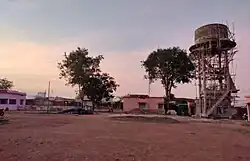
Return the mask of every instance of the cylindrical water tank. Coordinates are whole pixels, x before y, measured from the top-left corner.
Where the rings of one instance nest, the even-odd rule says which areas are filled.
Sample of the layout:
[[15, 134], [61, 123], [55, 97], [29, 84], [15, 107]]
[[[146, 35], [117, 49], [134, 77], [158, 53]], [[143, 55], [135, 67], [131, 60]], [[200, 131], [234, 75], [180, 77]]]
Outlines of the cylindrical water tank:
[[195, 44], [198, 44], [206, 42], [211, 40], [220, 39], [228, 39], [228, 30], [229, 30], [227, 26], [223, 24], [209, 24], [204, 26], [203, 26], [195, 30]]

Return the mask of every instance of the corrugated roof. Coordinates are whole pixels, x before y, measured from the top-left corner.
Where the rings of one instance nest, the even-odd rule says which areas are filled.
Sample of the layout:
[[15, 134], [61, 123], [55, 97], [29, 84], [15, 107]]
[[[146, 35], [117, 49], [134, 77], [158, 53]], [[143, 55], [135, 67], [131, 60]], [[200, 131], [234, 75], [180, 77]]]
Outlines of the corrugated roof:
[[26, 96], [26, 93], [13, 90], [6, 90], [0, 89], [0, 93], [10, 94], [13, 95], [17, 95]]

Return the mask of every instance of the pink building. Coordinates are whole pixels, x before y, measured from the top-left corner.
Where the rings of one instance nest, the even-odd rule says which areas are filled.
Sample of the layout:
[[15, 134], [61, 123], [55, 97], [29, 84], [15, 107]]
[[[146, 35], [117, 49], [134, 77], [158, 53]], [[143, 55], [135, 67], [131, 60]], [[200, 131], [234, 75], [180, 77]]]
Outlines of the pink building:
[[19, 108], [24, 108], [26, 103], [26, 93], [18, 92], [19, 91], [5, 90], [0, 90], [0, 109], [4, 109], [8, 108], [10, 110], [17, 110]]
[[[123, 97], [123, 111], [126, 112], [130, 112], [136, 110], [141, 110], [156, 113], [163, 113], [165, 112], [164, 107], [164, 97], [151, 97], [147, 95], [140, 95], [130, 94]], [[191, 105], [195, 104], [193, 99], [181, 98], [174, 98], [175, 104], [184, 105], [184, 104], [187, 106], [188, 110], [187, 112], [192, 115], [192, 113], [193, 115], [195, 110], [194, 108], [192, 109]], [[183, 103], [180, 102], [185, 102]]]
[[164, 111], [163, 105], [164, 101], [163, 97], [150, 97], [147, 95], [127, 95], [123, 97], [123, 111], [125, 112], [129, 112], [134, 110], [137, 109], [147, 110], [153, 112]]

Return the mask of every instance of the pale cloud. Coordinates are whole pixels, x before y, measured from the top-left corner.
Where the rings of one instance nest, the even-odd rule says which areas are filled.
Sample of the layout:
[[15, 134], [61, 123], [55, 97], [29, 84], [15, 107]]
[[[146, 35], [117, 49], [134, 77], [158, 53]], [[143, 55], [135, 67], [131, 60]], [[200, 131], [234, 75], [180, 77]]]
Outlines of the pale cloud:
[[250, 58], [250, 46], [249, 41], [250, 43], [250, 36], [249, 38], [250, 32], [250, 24], [249, 26], [245, 26], [240, 28], [240, 30], [236, 30], [236, 40], [238, 44], [237, 47], [239, 51], [236, 55], [235, 58], [234, 67], [236, 71], [236, 84], [239, 89], [240, 89], [240, 96], [243, 98], [245, 95], [249, 95], [250, 93], [250, 86], [249, 82], [250, 78], [250, 62], [249, 64]]
[[[59, 70], [57, 68], [57, 63], [61, 61], [63, 58], [64, 51], [68, 53], [73, 50], [78, 46], [83, 47], [80, 45], [76, 45], [72, 39], [71, 43], [66, 43], [62, 41], [56, 45], [40, 45], [35, 43], [29, 42], [17, 42], [13, 41], [1, 42], [0, 61], [1, 66], [0, 71], [4, 77], [7, 77], [15, 82], [15, 88], [25, 91], [29, 93], [34, 93], [38, 91], [44, 91], [47, 87], [48, 81], [51, 81], [52, 87], [55, 95], [61, 95], [72, 96], [75, 92], [73, 88], [65, 86], [65, 81], [58, 79]], [[107, 52], [101, 53], [95, 52], [90, 49], [89, 51], [91, 55], [103, 54], [105, 58], [101, 65], [103, 71], [109, 73], [116, 78], [117, 82], [121, 85], [118, 90], [118, 94], [122, 95], [127, 92], [134, 93], [144, 93], [148, 90], [143, 89], [147, 86], [147, 82], [143, 80], [143, 70], [140, 65], [140, 61], [144, 59], [149, 52], [149, 51], [142, 52], [126, 53], [117, 53]]]
[[[51, 54], [49, 48], [36, 44], [27, 42], [10, 42], [8, 43], [2, 43], [1, 49], [0, 56], [1, 67], [6, 69], [2, 72], [9, 72], [9, 70], [13, 71], [27, 73], [27, 74], [44, 73], [46, 70], [46, 73], [51, 73], [51, 72], [47, 70], [51, 67], [50, 60], [46, 58]], [[53, 73], [54, 69], [52, 72]]]
[[[68, 88], [64, 86], [65, 82], [58, 79], [57, 60], [51, 55], [55, 54], [53, 52], [54, 49], [49, 46], [44, 46], [33, 43], [27, 42], [20, 42], [8, 41], [10, 42], [1, 43], [0, 60], [1, 67], [0, 70], [2, 77], [7, 77], [14, 82], [16, 88], [29, 93], [35, 93], [39, 91], [44, 91], [47, 87], [48, 81], [51, 81], [55, 83], [55, 89], [63, 89], [57, 91], [57, 94], [63, 93], [67, 95], [72, 95], [73, 92]], [[63, 91], [69, 90], [68, 94]], [[58, 61], [60, 58], [58, 56]]]

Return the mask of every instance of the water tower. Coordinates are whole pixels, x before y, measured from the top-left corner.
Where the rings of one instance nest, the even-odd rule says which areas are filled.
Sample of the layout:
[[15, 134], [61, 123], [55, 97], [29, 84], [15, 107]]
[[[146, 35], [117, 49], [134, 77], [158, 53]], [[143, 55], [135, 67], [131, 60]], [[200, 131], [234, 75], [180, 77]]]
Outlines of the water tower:
[[196, 106], [196, 114], [201, 117], [218, 116], [222, 116], [231, 117], [231, 108], [233, 99], [235, 98], [238, 91], [235, 85], [229, 70], [230, 63], [233, 61], [233, 57], [236, 53], [235, 46], [236, 48], [236, 43], [234, 39], [234, 35], [232, 34], [227, 26], [223, 24], [209, 24], [199, 28], [195, 30], [195, 44], [189, 48], [190, 52], [190, 56], [195, 64], [196, 68], [196, 81], [198, 81], [199, 98], [198, 98]]

